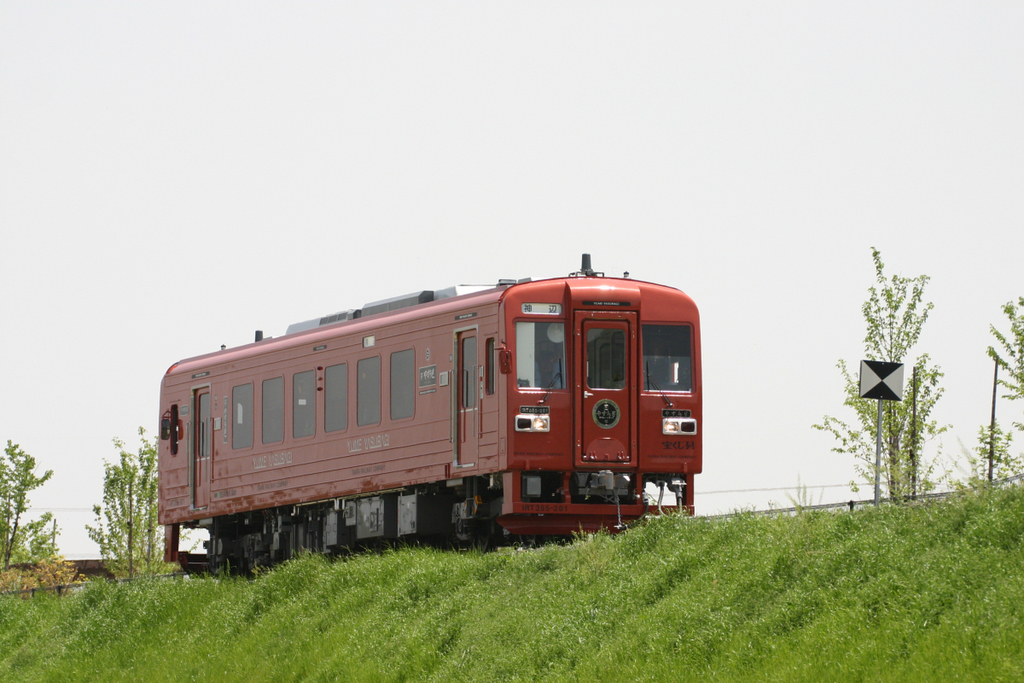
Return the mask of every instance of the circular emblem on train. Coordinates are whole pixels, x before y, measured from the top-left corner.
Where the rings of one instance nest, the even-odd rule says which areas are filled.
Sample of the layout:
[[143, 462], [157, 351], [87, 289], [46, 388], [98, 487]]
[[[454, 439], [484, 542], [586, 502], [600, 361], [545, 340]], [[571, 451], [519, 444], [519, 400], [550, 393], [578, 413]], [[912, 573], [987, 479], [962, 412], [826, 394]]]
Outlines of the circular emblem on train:
[[602, 399], [595, 404], [592, 413], [595, 422], [600, 428], [609, 429], [617, 425], [621, 415], [619, 408], [614, 401], [607, 399]]

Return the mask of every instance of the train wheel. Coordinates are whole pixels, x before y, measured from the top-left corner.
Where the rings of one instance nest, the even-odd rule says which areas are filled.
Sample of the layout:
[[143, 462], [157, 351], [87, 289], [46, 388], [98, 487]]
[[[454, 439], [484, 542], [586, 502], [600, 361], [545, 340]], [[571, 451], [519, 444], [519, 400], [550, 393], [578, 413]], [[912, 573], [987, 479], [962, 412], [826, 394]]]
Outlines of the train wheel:
[[481, 522], [477, 528], [474, 540], [475, 547], [482, 551], [489, 551], [495, 544], [495, 524], [492, 520]]

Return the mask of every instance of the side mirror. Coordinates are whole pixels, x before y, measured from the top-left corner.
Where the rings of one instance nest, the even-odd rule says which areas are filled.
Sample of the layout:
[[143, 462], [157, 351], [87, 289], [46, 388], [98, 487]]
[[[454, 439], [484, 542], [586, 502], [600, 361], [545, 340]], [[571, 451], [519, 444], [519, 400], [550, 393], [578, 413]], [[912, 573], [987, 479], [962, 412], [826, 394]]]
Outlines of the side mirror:
[[511, 370], [511, 351], [505, 346], [504, 341], [498, 351], [498, 360], [500, 372], [503, 374], [510, 374]]
[[170, 440], [171, 455], [177, 455], [179, 436], [182, 432], [182, 425], [178, 415], [178, 405], [174, 403], [169, 411], [165, 411], [161, 418], [160, 427], [160, 440]]

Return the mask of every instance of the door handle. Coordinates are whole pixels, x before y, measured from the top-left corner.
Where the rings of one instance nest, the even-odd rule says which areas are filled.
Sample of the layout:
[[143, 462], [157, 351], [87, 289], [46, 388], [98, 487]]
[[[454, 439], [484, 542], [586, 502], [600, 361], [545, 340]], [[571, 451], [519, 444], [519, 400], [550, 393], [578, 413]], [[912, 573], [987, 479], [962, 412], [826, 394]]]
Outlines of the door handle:
[[593, 396], [594, 394], [588, 391], [584, 390], [583, 393], [584, 398], [588, 398]]

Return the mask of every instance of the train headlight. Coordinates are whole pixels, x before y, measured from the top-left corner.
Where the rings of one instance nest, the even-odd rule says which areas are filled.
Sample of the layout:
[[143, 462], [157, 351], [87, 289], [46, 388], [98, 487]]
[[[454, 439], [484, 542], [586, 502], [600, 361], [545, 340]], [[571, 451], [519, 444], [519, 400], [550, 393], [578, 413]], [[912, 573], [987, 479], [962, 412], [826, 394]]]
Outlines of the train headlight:
[[697, 423], [695, 419], [691, 418], [668, 417], [663, 419], [663, 434], [668, 435], [696, 435], [697, 431]]
[[518, 414], [515, 419], [515, 428], [517, 432], [550, 432], [550, 415], [530, 415]]

